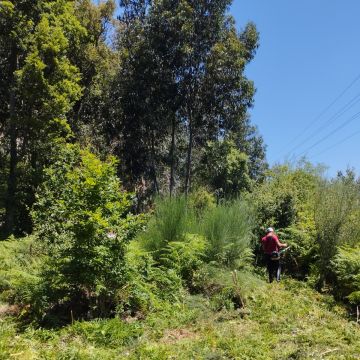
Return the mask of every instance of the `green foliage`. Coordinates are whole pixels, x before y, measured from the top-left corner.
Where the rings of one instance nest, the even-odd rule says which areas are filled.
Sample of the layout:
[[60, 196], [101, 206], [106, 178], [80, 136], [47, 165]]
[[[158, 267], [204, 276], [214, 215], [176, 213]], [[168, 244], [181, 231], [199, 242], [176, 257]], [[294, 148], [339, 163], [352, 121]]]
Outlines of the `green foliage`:
[[162, 306], [162, 301], [177, 301], [180, 296], [183, 289], [182, 284], [182, 280], [179, 275], [174, 266], [160, 266], [155, 262], [151, 253], [143, 249], [142, 245], [135, 239], [128, 245], [126, 253], [126, 261], [129, 271], [129, 278], [127, 284], [116, 293], [117, 301], [118, 305], [117, 310], [120, 315], [129, 314], [133, 316], [138, 316], [142, 317], [157, 309]]
[[75, 13], [82, 26], [86, 29], [86, 33], [78, 46], [74, 46], [69, 54], [70, 60], [79, 70], [82, 74], [80, 84], [84, 90], [81, 97], [72, 108], [68, 118], [77, 141], [85, 146], [91, 145], [98, 151], [105, 154], [111, 151], [107, 140], [109, 133], [109, 125], [113, 119], [112, 116], [113, 111], [112, 98], [113, 89], [112, 83], [120, 65], [117, 52], [113, 48], [110, 43], [114, 29], [114, 13], [116, 6], [115, 0], [107, 0], [96, 3], [90, 0], [80, 0], [75, 2]]
[[[228, 309], [222, 305], [220, 311], [214, 311], [215, 302], [199, 295], [185, 297], [181, 302], [165, 303], [145, 319], [139, 321], [133, 318], [77, 322], [61, 329], [49, 330], [29, 328], [23, 332], [17, 332], [14, 324], [11, 319], [3, 319], [0, 323], [0, 359], [11, 359], [15, 353], [20, 360], [35, 359], [96, 359], [113, 360], [121, 358], [162, 360], [173, 358], [184, 360], [193, 358], [206, 359], [217, 358], [232, 359], [275, 359], [279, 358], [300, 359], [320, 359], [325, 357], [334, 360], [341, 358], [357, 359], [360, 351], [360, 332], [357, 324], [348, 320], [344, 308], [335, 305], [331, 299], [311, 290], [303, 282], [287, 281], [283, 284], [269, 285], [255, 278], [255, 284], [247, 299], [245, 308], [235, 309], [229, 304]], [[220, 281], [230, 285], [234, 283], [228, 271]], [[252, 281], [248, 276], [243, 283]]]
[[38, 116], [32, 120], [34, 132], [41, 128], [46, 136], [59, 136], [68, 133], [70, 129], [64, 115], [68, 113], [74, 103], [81, 96], [80, 77], [78, 69], [71, 63], [66, 55], [72, 41], [77, 43], [85, 31], [74, 15], [74, 9], [72, 4], [60, 0], [47, 4], [44, 8], [39, 22], [36, 26], [33, 38], [29, 40], [31, 44], [22, 68], [17, 71], [17, 75], [22, 97], [28, 109], [35, 108], [38, 112]]
[[199, 187], [188, 196], [188, 201], [189, 207], [193, 209], [195, 213], [198, 218], [201, 218], [204, 213], [210, 209], [214, 208], [216, 205], [216, 200], [213, 194], [208, 191], [205, 187]]
[[303, 227], [299, 225], [293, 225], [278, 232], [279, 238], [290, 246], [290, 249], [283, 254], [282, 261], [283, 267], [288, 275], [290, 273], [293, 278], [304, 279], [313, 271], [313, 267], [317, 260], [318, 255], [318, 247], [315, 240], [315, 234], [312, 232], [310, 227]]
[[267, 176], [263, 183], [257, 186], [252, 193], [247, 196], [248, 200], [253, 206], [255, 217], [255, 226], [253, 231], [256, 236], [252, 245], [255, 251], [257, 263], [261, 262], [263, 251], [259, 240], [264, 236], [266, 227], [274, 227], [279, 236], [279, 240], [292, 246], [290, 250], [283, 255], [284, 270], [295, 277], [303, 279], [309, 276], [310, 271], [314, 275], [314, 265], [318, 258], [318, 245], [316, 241], [316, 230], [314, 214], [316, 196], [322, 177], [322, 168], [312, 166], [309, 162], [302, 161], [294, 166], [287, 165], [277, 166], [268, 171]]
[[248, 159], [247, 155], [236, 148], [234, 142], [225, 140], [221, 142], [210, 142], [208, 143], [200, 165], [201, 183], [209, 185], [212, 189], [226, 198], [238, 196], [242, 192], [250, 190], [252, 183], [250, 179], [248, 165]]
[[141, 235], [141, 242], [147, 251], [155, 252], [154, 257], [158, 259], [162, 250], [166, 247], [169, 242], [178, 241], [183, 240], [184, 235], [187, 233], [193, 220], [193, 214], [191, 210], [187, 205], [185, 197], [180, 196], [171, 198], [169, 197], [163, 199], [159, 198], [155, 203], [155, 209], [153, 217], [150, 220], [146, 232]]
[[85, 309], [98, 314], [105, 314], [112, 310], [116, 290], [127, 282], [126, 266], [124, 258], [126, 245], [134, 234], [139, 225], [139, 220], [128, 212], [131, 204], [130, 195], [120, 189], [120, 184], [115, 172], [115, 160], [109, 157], [104, 163], [87, 150], [82, 150], [78, 147], [69, 145], [59, 155], [58, 161], [46, 171], [46, 180], [38, 192], [33, 214], [35, 228], [46, 255], [46, 260], [42, 272], [43, 288], [49, 304], [74, 303], [81, 306], [82, 301]]
[[341, 247], [337, 254], [331, 262], [331, 266], [332, 266], [336, 275], [336, 295], [342, 298], [348, 298], [351, 303], [359, 305], [360, 303], [360, 246], [354, 248], [348, 247]]
[[320, 179], [321, 169], [315, 168], [308, 163], [299, 163], [294, 169], [286, 165], [275, 167], [269, 171], [266, 181], [255, 189], [250, 196], [250, 201], [255, 207], [258, 229], [264, 230], [271, 225], [277, 229], [284, 229], [295, 224], [301, 228], [305, 228], [308, 231], [314, 229], [313, 211], [314, 197], [317, 186]]
[[186, 234], [183, 241], [178, 241], [170, 242], [165, 250], [161, 260], [165, 267], [173, 268], [185, 282], [185, 283], [190, 290], [193, 286], [193, 280], [197, 271], [202, 265], [204, 261], [208, 243], [203, 237], [195, 234]]
[[75, 322], [69, 330], [68, 335], [73, 337], [80, 336], [87, 342], [94, 344], [96, 346], [101, 346], [109, 348], [118, 348], [122, 346], [131, 344], [135, 339], [142, 335], [143, 331], [140, 324], [136, 323], [127, 323], [117, 318], [113, 319], [105, 320], [97, 320], [90, 322]]
[[355, 180], [352, 173], [348, 173], [346, 176], [342, 176], [330, 181], [324, 181], [317, 195], [315, 204], [315, 221], [318, 245], [319, 247], [319, 260], [320, 280], [325, 281], [332, 282], [334, 276], [331, 265], [331, 261], [337, 253], [338, 246], [345, 245], [348, 241], [353, 244], [355, 239], [352, 237], [348, 238], [344, 236], [349, 235], [348, 228], [348, 224], [353, 222], [353, 217], [359, 212], [359, 185]]
[[[256, 216], [257, 227], [255, 232], [262, 235], [266, 227], [274, 226], [281, 240], [291, 245], [291, 249], [285, 255], [283, 259], [286, 271], [295, 276], [303, 279], [308, 277], [312, 283], [320, 288], [334, 290], [339, 297], [350, 295], [341, 286], [339, 275], [334, 272], [333, 260], [337, 255], [339, 246], [346, 245], [358, 247], [359, 226], [357, 221], [359, 212], [359, 184], [353, 172], [349, 170], [345, 174], [339, 174], [336, 178], [328, 180], [323, 178], [321, 168], [315, 168], [304, 161], [294, 168], [287, 166], [278, 166], [271, 170], [265, 182], [259, 186], [248, 197], [253, 205]], [[262, 253], [258, 240], [254, 247], [257, 253]]]
[[241, 269], [249, 268], [252, 258], [252, 254], [249, 247], [251, 225], [248, 208], [245, 202], [237, 201], [214, 206], [213, 200], [203, 208], [203, 203], [198, 207], [198, 196], [190, 195], [188, 206], [184, 197], [158, 199], [153, 217], [149, 222], [148, 227], [139, 237], [139, 242], [133, 242], [129, 249], [128, 258], [132, 268], [132, 283], [137, 283], [145, 290], [146, 295], [145, 308], [154, 303], [154, 298], [169, 299], [168, 294], [179, 296], [184, 288], [194, 292], [202, 291], [205, 285], [201, 284], [204, 274], [203, 270], [206, 263], [215, 263], [219, 266], [227, 266], [232, 268]]
[[195, 215], [198, 209], [190, 207], [198, 205], [190, 198], [188, 206], [184, 197], [168, 198], [157, 201], [153, 217], [149, 222], [148, 227], [144, 233], [140, 235], [139, 240], [143, 248], [150, 252], [157, 264], [169, 268], [175, 269], [188, 285], [190, 285], [194, 274], [203, 261], [208, 262], [215, 262], [219, 264], [235, 268], [247, 267], [251, 261], [252, 255], [249, 246], [251, 235], [251, 225], [249, 206], [243, 201], [239, 200], [214, 206], [208, 206], [201, 214]]
[[206, 264], [198, 270], [194, 279], [194, 283], [199, 291], [205, 294], [210, 299], [212, 308], [216, 311], [220, 311], [222, 309], [232, 310], [245, 307], [255, 290], [259, 291], [263, 287], [264, 283], [253, 275], [251, 272], [245, 271], [238, 272], [237, 269], [231, 272], [227, 269], [220, 267]]
[[[5, 237], [9, 234], [23, 235], [32, 231], [29, 211], [34, 201], [34, 193], [41, 180], [42, 169], [49, 164], [56, 148], [56, 143], [63, 140], [71, 135], [71, 129], [66, 117], [68, 113], [82, 94], [80, 82], [81, 75], [78, 69], [69, 59], [69, 52], [79, 43], [86, 32], [74, 14], [74, 2], [64, 0], [48, 1], [38, 0], [34, 1], [20, 0], [13, 3], [11, 7], [1, 8], [0, 25], [0, 71], [3, 75], [0, 82], [0, 102], [4, 108], [1, 112], [1, 129], [2, 135], [1, 147], [6, 153], [1, 160], [6, 174], [5, 203], [5, 214], [3, 224]], [[22, 144], [21, 151], [18, 144]]]
[[209, 245], [206, 250], [206, 255], [207, 261], [213, 261], [223, 265], [236, 268], [240, 268], [246, 264], [252, 255], [249, 251], [252, 223], [249, 208], [246, 202], [241, 200], [237, 200], [233, 202], [221, 204], [205, 213], [200, 226], [200, 232], [207, 240]]
[[17, 239], [11, 238], [0, 243], [0, 291], [1, 295], [0, 299], [11, 304], [17, 304], [23, 307], [29, 304], [34, 304], [35, 301], [34, 296], [40, 280], [39, 274], [42, 261], [42, 256], [37, 247], [33, 236], [21, 239]]

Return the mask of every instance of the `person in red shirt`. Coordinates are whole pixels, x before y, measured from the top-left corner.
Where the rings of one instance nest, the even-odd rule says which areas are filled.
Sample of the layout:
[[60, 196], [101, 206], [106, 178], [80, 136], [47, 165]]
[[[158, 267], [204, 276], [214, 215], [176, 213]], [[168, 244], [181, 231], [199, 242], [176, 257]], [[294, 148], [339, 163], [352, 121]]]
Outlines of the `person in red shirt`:
[[270, 284], [274, 278], [275, 273], [277, 282], [281, 281], [280, 280], [281, 268], [280, 260], [280, 256], [279, 252], [281, 248], [287, 247], [287, 244], [281, 243], [275, 233], [273, 228], [269, 227], [266, 231], [266, 236], [262, 238], [261, 243], [262, 241], [262, 247], [265, 254], [267, 266], [269, 277]]

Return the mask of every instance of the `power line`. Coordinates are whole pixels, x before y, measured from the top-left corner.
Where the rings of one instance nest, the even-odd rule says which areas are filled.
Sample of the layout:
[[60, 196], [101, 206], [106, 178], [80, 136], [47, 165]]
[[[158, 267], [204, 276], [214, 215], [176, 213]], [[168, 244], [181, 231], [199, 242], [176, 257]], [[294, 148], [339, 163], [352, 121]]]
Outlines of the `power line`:
[[359, 118], [360, 116], [360, 112], [359, 112], [355, 114], [329, 133], [319, 140], [306, 149], [294, 158], [297, 158], [306, 153], [310, 150], [312, 149], [340, 130], [353, 121]]
[[298, 144], [296, 145], [290, 150], [286, 153], [289, 155], [295, 150], [315, 137], [321, 132], [325, 129], [336, 120], [353, 107], [358, 103], [360, 102], [360, 93], [359, 93], [346, 104], [336, 113], [324, 123], [316, 129], [314, 133], [310, 136]]
[[360, 74], [354, 78], [351, 82], [331, 103], [327, 106], [311, 121], [308, 124], [301, 132], [288, 143], [288, 145], [292, 143], [297, 139], [303, 134], [307, 132], [327, 111], [352, 87], [360, 78]]
[[360, 130], [344, 138], [338, 142], [330, 146], [318, 153], [313, 156], [312, 157], [312, 158], [317, 157], [330, 150], [334, 148], [359, 134], [360, 134]]

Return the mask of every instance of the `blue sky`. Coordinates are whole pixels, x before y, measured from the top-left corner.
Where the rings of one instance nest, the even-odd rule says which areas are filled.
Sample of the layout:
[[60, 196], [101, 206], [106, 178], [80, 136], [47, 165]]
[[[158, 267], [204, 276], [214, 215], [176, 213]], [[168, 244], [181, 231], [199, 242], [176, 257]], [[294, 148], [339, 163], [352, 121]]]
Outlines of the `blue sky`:
[[255, 58], [246, 71], [249, 78], [254, 80], [257, 91], [254, 108], [250, 111], [253, 123], [257, 125], [267, 145], [267, 156], [270, 164], [287, 159], [293, 161], [305, 154], [311, 162], [325, 164], [329, 167], [328, 175], [332, 176], [339, 170], [344, 170], [348, 167], [353, 167], [360, 174], [360, 158], [358, 149], [360, 141], [360, 118], [356, 114], [360, 112], [360, 19], [360, 0], [300, 0], [296, 1], [284, 0], [235, 0], [230, 12], [235, 17], [239, 30], [249, 21], [253, 21], [257, 26], [260, 33], [260, 47]]

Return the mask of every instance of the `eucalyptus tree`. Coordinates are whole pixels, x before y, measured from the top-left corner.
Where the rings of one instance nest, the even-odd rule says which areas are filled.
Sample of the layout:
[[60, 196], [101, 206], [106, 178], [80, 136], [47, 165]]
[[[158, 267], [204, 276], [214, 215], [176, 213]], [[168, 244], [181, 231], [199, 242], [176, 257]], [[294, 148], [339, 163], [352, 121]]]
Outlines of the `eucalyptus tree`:
[[173, 104], [176, 100], [176, 89], [173, 72], [174, 66], [170, 64], [173, 58], [170, 47], [172, 44], [161, 29], [163, 25], [163, 18], [154, 16], [153, 9], [148, 2], [123, 1], [123, 14], [120, 18], [120, 22], [118, 47], [120, 55], [120, 69], [114, 89], [114, 100], [118, 120], [115, 125], [120, 137], [118, 152], [125, 168], [123, 173], [128, 174], [124, 180], [129, 187], [144, 182], [146, 188], [149, 180], [151, 192], [159, 192], [163, 166], [166, 161], [166, 144], [168, 133], [168, 123], [174, 115]]
[[[172, 0], [160, 0], [152, 2], [140, 1], [121, 2], [124, 7], [119, 47], [123, 57], [118, 79], [119, 117], [120, 131], [123, 135], [122, 154], [126, 165], [134, 180], [148, 174], [153, 177], [154, 189], [158, 189], [156, 164], [159, 168], [170, 167], [166, 174], [171, 194], [175, 186], [175, 172], [179, 174], [184, 191], [188, 193], [191, 187], [192, 172], [194, 167], [194, 150], [201, 154], [195, 158], [199, 160], [207, 142], [234, 136], [240, 140], [239, 132], [249, 132], [247, 109], [252, 106], [255, 89], [253, 83], [244, 76], [245, 67], [252, 60], [258, 45], [258, 34], [254, 24], [249, 23], [241, 33], [237, 32], [233, 19], [226, 14], [231, 1], [227, 0], [206, 1]], [[186, 145], [177, 146], [176, 140], [186, 140]], [[163, 149], [168, 149], [166, 157]], [[255, 143], [261, 147], [261, 141]]]
[[118, 108], [118, 130], [122, 135], [120, 153], [124, 160], [124, 165], [132, 181], [138, 181], [143, 178], [152, 180], [154, 190], [159, 191], [159, 177], [168, 182], [170, 195], [174, 190], [177, 177], [185, 194], [190, 191], [192, 175], [205, 148], [207, 141], [218, 141], [227, 137], [236, 139], [235, 144], [239, 144], [241, 137], [246, 142], [255, 137], [254, 147], [242, 145], [241, 151], [254, 149], [263, 156], [261, 139], [251, 129], [248, 119], [247, 110], [252, 106], [255, 89], [252, 81], [248, 80], [244, 74], [246, 65], [253, 59], [258, 45], [258, 33], [254, 24], [249, 23], [241, 33], [236, 30], [234, 21], [227, 13], [231, 0], [198, 1], [178, 0], [134, 1], [122, 1], [123, 9], [118, 46], [121, 55], [121, 68], [115, 85]]

